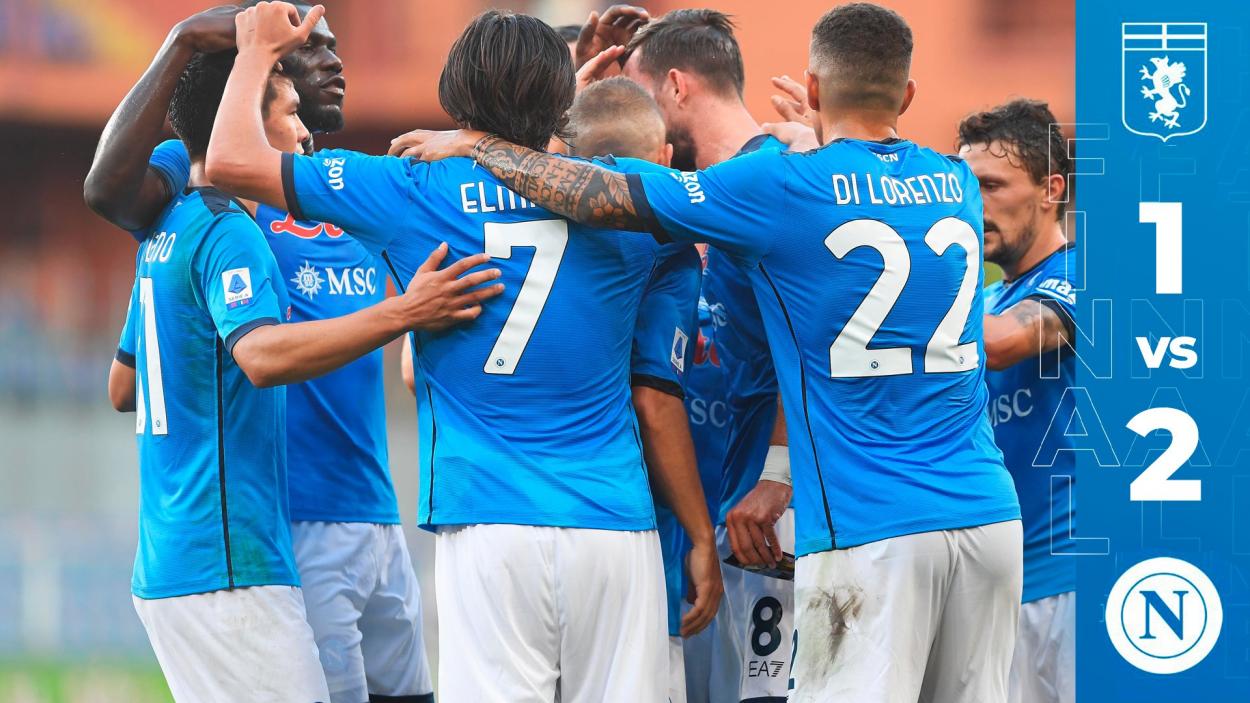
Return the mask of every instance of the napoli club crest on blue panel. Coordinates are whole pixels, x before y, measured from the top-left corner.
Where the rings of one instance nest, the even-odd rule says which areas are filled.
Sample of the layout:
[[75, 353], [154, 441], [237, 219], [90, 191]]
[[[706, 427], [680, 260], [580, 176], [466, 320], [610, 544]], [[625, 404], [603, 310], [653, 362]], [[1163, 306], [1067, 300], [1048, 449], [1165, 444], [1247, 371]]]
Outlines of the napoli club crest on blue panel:
[[1131, 132], [1164, 140], [1196, 133], [1206, 125], [1207, 117], [1207, 25], [1203, 23], [1123, 23], [1122, 31], [1122, 123]]

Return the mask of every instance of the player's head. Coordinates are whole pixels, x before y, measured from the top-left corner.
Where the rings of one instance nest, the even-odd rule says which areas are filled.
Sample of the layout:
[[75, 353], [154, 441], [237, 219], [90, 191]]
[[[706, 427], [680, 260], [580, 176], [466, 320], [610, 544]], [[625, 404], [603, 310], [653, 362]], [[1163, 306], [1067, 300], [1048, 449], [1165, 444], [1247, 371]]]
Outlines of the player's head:
[[905, 20], [897, 12], [869, 3], [851, 3], [834, 8], [820, 18], [813, 29], [809, 52], [808, 83], [808, 99], [813, 109], [829, 115], [859, 114], [892, 124], [908, 108], [915, 91], [915, 82], [909, 78], [913, 44], [912, 33]]
[[684, 9], [672, 11], [642, 26], [627, 46], [622, 70], [624, 75], [636, 81], [650, 92], [658, 105], [668, 127], [668, 137], [674, 148], [673, 163], [676, 168], [692, 171], [695, 167], [695, 146], [692, 134], [707, 117], [708, 99], [742, 102], [744, 79], [744, 65], [731, 18], [724, 13], [707, 9]]
[[[342, 108], [345, 95], [346, 82], [342, 75], [343, 65], [337, 53], [337, 40], [323, 17], [315, 26], [307, 42], [281, 59], [283, 73], [290, 77], [300, 98], [301, 118], [307, 127], [315, 133], [327, 133], [342, 130], [344, 123]], [[302, 18], [311, 8], [307, 3], [294, 2]], [[240, 4], [245, 8], [255, 5], [261, 0], [246, 0]]]
[[578, 95], [569, 113], [573, 155], [589, 158], [596, 156], [611, 155], [644, 159], [667, 167], [671, 161], [672, 146], [667, 143], [665, 126], [657, 105], [648, 92], [636, 83], [620, 75], [593, 83]]
[[[188, 63], [180, 77], [171, 99], [168, 116], [173, 129], [184, 144], [192, 161], [203, 159], [207, 151], [215, 119], [236, 55], [234, 50], [208, 54], [197, 54]], [[299, 97], [290, 78], [275, 72], [268, 80], [262, 104], [262, 114], [267, 138], [272, 147], [285, 152], [298, 153], [309, 135], [299, 116]]]
[[1071, 168], [1066, 142], [1054, 116], [1044, 101], [1017, 99], [984, 112], [971, 114], [959, 124], [958, 139], [959, 153], [967, 162], [979, 180], [984, 203], [985, 223], [984, 258], [994, 263], [1011, 265], [1025, 254], [1041, 232], [1062, 219], [1065, 209], [1066, 187]]
[[529, 148], [544, 151], [552, 136], [565, 136], [566, 114], [575, 97], [575, 79], [571, 56], [566, 44], [552, 27], [533, 17], [504, 10], [489, 10], [476, 17], [452, 46], [440, 77], [438, 93], [441, 106], [460, 126], [492, 133]]
[[558, 34], [566, 43], [571, 55], [573, 54], [581, 31], [581, 26], [573, 24], [555, 26], [554, 29]]

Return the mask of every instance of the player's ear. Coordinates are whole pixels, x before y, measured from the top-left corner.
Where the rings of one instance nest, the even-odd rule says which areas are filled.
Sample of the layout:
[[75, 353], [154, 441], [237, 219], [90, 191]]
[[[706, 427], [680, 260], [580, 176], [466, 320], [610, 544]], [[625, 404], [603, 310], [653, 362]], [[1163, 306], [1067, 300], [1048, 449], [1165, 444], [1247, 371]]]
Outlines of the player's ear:
[[656, 163], [665, 167], [671, 167], [671, 162], [673, 151], [673, 145], [670, 143], [664, 143], [661, 147], [659, 152], [657, 155]]
[[666, 77], [667, 86], [675, 103], [679, 105], [685, 101], [689, 96], [689, 84], [685, 73], [677, 69], [670, 69]]
[[1059, 206], [1059, 204], [1066, 201], [1066, 190], [1067, 185], [1065, 177], [1060, 174], [1051, 174], [1043, 181], [1044, 191], [1044, 201], [1042, 204], [1043, 210], [1048, 211], [1056, 210]]
[[809, 70], [805, 70], [805, 75], [808, 105], [814, 111], [819, 112], [820, 108], [819, 89], [819, 78]]
[[903, 101], [899, 111], [900, 115], [904, 114], [909, 107], [915, 95], [917, 88], [917, 82], [913, 79], [909, 78], [907, 84]]

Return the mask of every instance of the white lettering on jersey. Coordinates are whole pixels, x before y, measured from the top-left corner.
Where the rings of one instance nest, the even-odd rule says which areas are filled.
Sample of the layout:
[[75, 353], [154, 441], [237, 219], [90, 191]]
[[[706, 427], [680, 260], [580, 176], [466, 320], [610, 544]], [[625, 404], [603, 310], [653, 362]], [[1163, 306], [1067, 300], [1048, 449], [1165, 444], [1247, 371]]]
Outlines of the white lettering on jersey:
[[1026, 417], [1033, 412], [1033, 404], [1031, 396], [1031, 390], [1027, 388], [1022, 388], [1010, 393], [1006, 393], [991, 399], [990, 408], [992, 425], [996, 426], [1016, 418]]
[[861, 180], [863, 183], [863, 192], [867, 194], [866, 202], [875, 205], [926, 205], [938, 203], [958, 204], [963, 202], [963, 193], [956, 174], [939, 172], [930, 174], [920, 174], [901, 179], [886, 175], [858, 174], [833, 174], [832, 181], [835, 203], [839, 205], [861, 205]]
[[534, 204], [501, 185], [497, 184], [489, 184], [480, 181], [459, 184], [461, 211], [467, 214], [500, 212], [536, 208]]
[[345, 158], [334, 157], [336, 158], [325, 158], [322, 165], [326, 167], [326, 172], [327, 182], [331, 189], [336, 190], [342, 190], [344, 186], [344, 180], [343, 176], [345, 164]]
[[326, 267], [329, 287], [328, 292], [332, 295], [358, 295], [373, 294], [377, 292], [377, 282], [376, 269], [372, 267], [367, 268], [357, 267], [345, 267], [337, 270], [332, 267]]
[[698, 174], [694, 172], [684, 172], [678, 173], [675, 172], [668, 174], [684, 186], [691, 204], [698, 204], [705, 201], [706, 195], [703, 191], [700, 183], [698, 179]]

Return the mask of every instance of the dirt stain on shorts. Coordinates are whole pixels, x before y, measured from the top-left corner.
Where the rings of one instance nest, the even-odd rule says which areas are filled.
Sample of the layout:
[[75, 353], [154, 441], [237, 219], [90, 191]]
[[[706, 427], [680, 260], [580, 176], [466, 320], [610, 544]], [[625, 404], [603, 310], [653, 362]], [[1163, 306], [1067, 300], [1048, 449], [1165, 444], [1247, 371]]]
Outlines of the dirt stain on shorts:
[[795, 655], [806, 665], [801, 668], [816, 681], [826, 680], [833, 674], [834, 664], [841, 649], [855, 630], [864, 605], [864, 593], [862, 588], [852, 585], [816, 589], [807, 602], [804, 627], [800, 632], [801, 642]]

